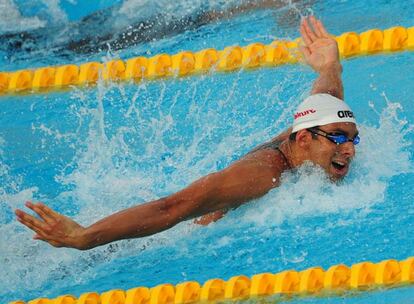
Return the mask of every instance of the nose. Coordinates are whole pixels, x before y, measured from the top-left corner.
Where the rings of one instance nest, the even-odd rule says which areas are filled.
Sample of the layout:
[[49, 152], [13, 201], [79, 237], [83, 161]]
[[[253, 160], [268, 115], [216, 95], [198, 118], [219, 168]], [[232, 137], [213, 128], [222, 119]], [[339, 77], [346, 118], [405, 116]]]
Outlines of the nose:
[[347, 142], [340, 145], [339, 144], [340, 150], [340, 151], [343, 155], [349, 157], [347, 158], [351, 158], [355, 156], [355, 147], [353, 143], [351, 142]]

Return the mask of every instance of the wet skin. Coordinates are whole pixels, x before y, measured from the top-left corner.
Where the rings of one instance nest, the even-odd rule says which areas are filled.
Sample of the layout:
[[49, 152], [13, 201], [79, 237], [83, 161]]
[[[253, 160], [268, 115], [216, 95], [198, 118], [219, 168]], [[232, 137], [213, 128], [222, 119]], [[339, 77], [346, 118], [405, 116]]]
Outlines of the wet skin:
[[[216, 212], [213, 218], [202, 223], [207, 223], [220, 217], [220, 212], [233, 208], [264, 195], [273, 188], [279, 186], [282, 172], [300, 166], [305, 162], [310, 161], [322, 167], [333, 181], [341, 180], [348, 172], [350, 163], [355, 154], [355, 147], [351, 141], [338, 145], [320, 135], [315, 135], [306, 129], [298, 131], [294, 140], [289, 140], [290, 129], [278, 136], [273, 140], [280, 142], [279, 151], [275, 149], [260, 149], [243, 157], [222, 170], [200, 178], [183, 189], [166, 197], [149, 202], [133, 206], [110, 215], [86, 227], [40, 203], [26, 203], [26, 207], [34, 211], [39, 217], [33, 216], [21, 210], [16, 210], [17, 220], [35, 232], [35, 239], [44, 241], [55, 247], [69, 247], [85, 250], [123, 239], [143, 237], [171, 228], [180, 222]], [[321, 21], [312, 16], [302, 21], [300, 27], [303, 43], [300, 49], [305, 61], [319, 75], [314, 83], [311, 94], [326, 93], [343, 100], [342, 70], [337, 43], [326, 30]], [[321, 131], [329, 133], [342, 133], [352, 140], [357, 134], [356, 125], [352, 123], [335, 123], [319, 127]]]
[[[323, 168], [330, 178], [334, 181], [344, 178], [348, 172], [350, 163], [355, 155], [355, 147], [352, 142], [348, 142], [341, 144], [336, 144], [324, 137], [319, 135], [314, 135], [310, 148], [310, 155], [309, 160]], [[319, 129], [327, 133], [337, 133], [346, 135], [348, 138], [353, 139], [358, 133], [357, 126], [353, 123], [333, 123], [328, 125], [322, 126]]]

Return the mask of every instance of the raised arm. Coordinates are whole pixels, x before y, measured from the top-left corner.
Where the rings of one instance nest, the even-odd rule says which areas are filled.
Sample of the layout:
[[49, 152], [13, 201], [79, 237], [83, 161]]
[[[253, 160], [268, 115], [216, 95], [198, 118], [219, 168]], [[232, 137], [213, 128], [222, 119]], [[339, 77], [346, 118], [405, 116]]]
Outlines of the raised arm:
[[[326, 93], [343, 100], [344, 98], [344, 93], [341, 75], [342, 71], [342, 67], [340, 61], [338, 48], [336, 40], [327, 32], [320, 20], [318, 20], [313, 16], [303, 19], [300, 26], [300, 31], [303, 43], [300, 47], [300, 50], [307, 64], [311, 66], [315, 72], [319, 74], [313, 85], [311, 94]], [[282, 141], [288, 138], [291, 132], [292, 128], [289, 128], [271, 140], [271, 142], [278, 141]]]
[[323, 93], [328, 93], [340, 99], [344, 100], [344, 94], [341, 76], [342, 68], [340, 61], [338, 48], [336, 40], [326, 31], [321, 21], [312, 16], [308, 20], [303, 18], [300, 29], [304, 45], [300, 48], [306, 62], [320, 75], [313, 84], [312, 94]]
[[118, 212], [103, 219], [86, 228], [40, 203], [27, 203], [26, 206], [36, 212], [40, 219], [26, 213], [21, 210], [16, 210], [17, 219], [36, 233], [34, 238], [45, 241], [56, 247], [71, 247], [83, 250], [88, 249], [117, 240], [147, 236], [167, 229], [182, 221], [221, 209], [235, 207], [247, 201], [265, 194], [278, 183], [281, 170], [279, 162], [275, 162], [276, 157], [270, 154], [277, 152], [262, 150], [247, 156], [221, 171], [208, 175], [198, 180], [186, 188], [168, 197], [140, 205]]

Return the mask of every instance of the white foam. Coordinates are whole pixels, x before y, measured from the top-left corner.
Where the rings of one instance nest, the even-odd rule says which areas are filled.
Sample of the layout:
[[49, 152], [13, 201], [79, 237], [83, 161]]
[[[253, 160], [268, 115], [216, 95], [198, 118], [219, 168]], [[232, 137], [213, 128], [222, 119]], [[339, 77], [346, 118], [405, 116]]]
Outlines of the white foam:
[[27, 17], [22, 15], [18, 7], [13, 0], [0, 0], [0, 33], [13, 32], [19, 32], [32, 30], [56, 24], [64, 24], [68, 22], [68, 18], [67, 15], [60, 5], [60, 0], [41, 0], [40, 3], [44, 4], [44, 9], [41, 10], [42, 15], [40, 16]]
[[68, 22], [68, 18], [66, 13], [65, 12], [60, 6], [60, 0], [42, 0], [42, 2], [46, 5], [48, 14], [50, 16], [52, 24], [57, 24], [66, 23]]
[[[219, 12], [223, 12], [233, 7], [244, 4], [239, 1], [233, 0], [224, 1], [220, 0], [182, 0], [178, 1], [160, 0], [156, 1], [146, 0], [125, 0], [115, 14], [120, 15], [117, 19], [118, 25], [125, 25], [129, 22], [138, 21], [151, 21], [158, 22], [157, 18], [161, 18], [167, 22], [172, 19], [176, 20], [182, 18], [189, 17], [193, 17], [199, 13], [215, 11]], [[146, 23], [141, 23], [144, 28]]]
[[[169, 247], [176, 249], [176, 255], [188, 256], [194, 253], [187, 248], [190, 242], [194, 250], [216, 250], [233, 245], [237, 240], [231, 235], [231, 231], [243, 231], [242, 227], [249, 226], [259, 230], [261, 238], [269, 234], [268, 227], [277, 228], [285, 222], [315, 216], [369, 209], [374, 204], [379, 204], [383, 202], [389, 180], [394, 176], [414, 170], [410, 163], [406, 137], [412, 133], [411, 128], [404, 120], [399, 118], [397, 103], [388, 102], [387, 107], [379, 114], [377, 127], [362, 123], [360, 130], [362, 139], [349, 175], [342, 184], [331, 184], [321, 170], [309, 164], [304, 166], [294, 173], [285, 173], [282, 185], [265, 196], [230, 213], [222, 220], [205, 228], [187, 222], [152, 237], [129, 241], [123, 241], [84, 252], [67, 249], [55, 250], [48, 245], [30, 240], [32, 233], [14, 221], [0, 227], [0, 244], [7, 244], [7, 248], [1, 248], [8, 260], [1, 268], [11, 275], [0, 277], [0, 284], [6, 292], [12, 292], [17, 284], [21, 290], [37, 290], [64, 271], [65, 277], [58, 280], [86, 283], [96, 275], [96, 267], [123, 256], [136, 256], [138, 251]], [[209, 94], [198, 100], [193, 100], [187, 116], [195, 128], [190, 141], [171, 149], [171, 153], [159, 163], [168, 147], [167, 138], [178, 134], [169, 134], [178, 126], [173, 115], [174, 103], [166, 110], [161, 108], [168, 86], [164, 85], [146, 100], [142, 100], [150, 88], [143, 83], [124, 116], [124, 120], [111, 135], [106, 133], [111, 126], [105, 124], [107, 89], [99, 85], [95, 96], [86, 95], [81, 90], [71, 98], [79, 99], [83, 107], [75, 110], [79, 116], [80, 129], [87, 127], [87, 136], [77, 139], [78, 149], [70, 170], [62, 172], [57, 181], [70, 189], [53, 198], [55, 203], [73, 202], [79, 211], [73, 218], [86, 225], [114, 212], [132, 205], [157, 198], [164, 193], [171, 193], [180, 189], [196, 178], [217, 169], [219, 161], [228, 163], [237, 148], [250, 146], [258, 138], [268, 138], [271, 130], [256, 130], [249, 134], [243, 134], [244, 130], [252, 130], [260, 117], [254, 117], [242, 122], [237, 116], [225, 122], [230, 126], [229, 133], [217, 135], [224, 113], [246, 115], [236, 97], [203, 114], [205, 104], [211, 102]], [[21, 202], [31, 199], [38, 190], [34, 188], [8, 194], [1, 199], [13, 210]], [[218, 234], [226, 234], [230, 231], [230, 235], [219, 237], [215, 244], [191, 243], [196, 242], [191, 235], [203, 233], [214, 237]], [[285, 121], [296, 105], [290, 99], [280, 104], [283, 113], [279, 117], [279, 123]], [[47, 126], [40, 126], [35, 130], [64, 139], [69, 135], [55, 132]], [[306, 258], [307, 251], [285, 256], [286, 261], [299, 262]], [[196, 97], [197, 83], [176, 93]], [[126, 139], [131, 134], [145, 149], [137, 152]], [[155, 108], [156, 112], [149, 121], [142, 119], [144, 111]], [[247, 255], [253, 248], [233, 253], [231, 257]], [[163, 173], [166, 166], [172, 166], [176, 170], [169, 174]], [[131, 102], [128, 97], [117, 93], [117, 98], [125, 98], [125, 102]], [[329, 225], [347, 225], [343, 220]], [[275, 101], [275, 96], [269, 92], [269, 100]], [[144, 163], [149, 163], [154, 166], [142, 168]], [[58, 289], [61, 283], [57, 282], [54, 288]], [[218, 142], [214, 136], [222, 136]]]
[[47, 22], [38, 18], [37, 16], [33, 17], [26, 17], [22, 16], [18, 8], [15, 3], [11, 0], [0, 0], [0, 32], [18, 32], [40, 28], [45, 26]]
[[[278, 225], [286, 221], [305, 216], [310, 216], [330, 213], [351, 212], [357, 209], [365, 209], [367, 212], [372, 205], [383, 203], [389, 180], [394, 176], [414, 172], [414, 168], [410, 161], [410, 154], [407, 148], [412, 144], [405, 138], [412, 132], [412, 126], [404, 119], [399, 118], [398, 110], [402, 110], [401, 104], [387, 101], [387, 106], [378, 116], [378, 126], [369, 126], [361, 124], [359, 129], [362, 141], [357, 148], [357, 154], [350, 168], [351, 174], [338, 184], [331, 183], [322, 170], [314, 165], [307, 163], [294, 173], [288, 172], [283, 175], [281, 186], [273, 190], [266, 196], [258, 200], [250, 206], [246, 206], [243, 215], [244, 221], [253, 222], [258, 225]], [[240, 213], [234, 216], [239, 217]]]

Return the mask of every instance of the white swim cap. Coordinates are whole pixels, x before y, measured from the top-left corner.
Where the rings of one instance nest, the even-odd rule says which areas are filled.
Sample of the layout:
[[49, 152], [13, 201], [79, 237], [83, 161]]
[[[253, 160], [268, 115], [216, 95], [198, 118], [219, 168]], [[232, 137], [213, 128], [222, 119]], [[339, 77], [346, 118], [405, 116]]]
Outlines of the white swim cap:
[[332, 123], [343, 122], [347, 122], [356, 123], [353, 113], [348, 105], [343, 101], [329, 94], [316, 94], [308, 97], [299, 105], [295, 114], [294, 115], [294, 119], [292, 133], [305, 129], [317, 126], [320, 126]]

